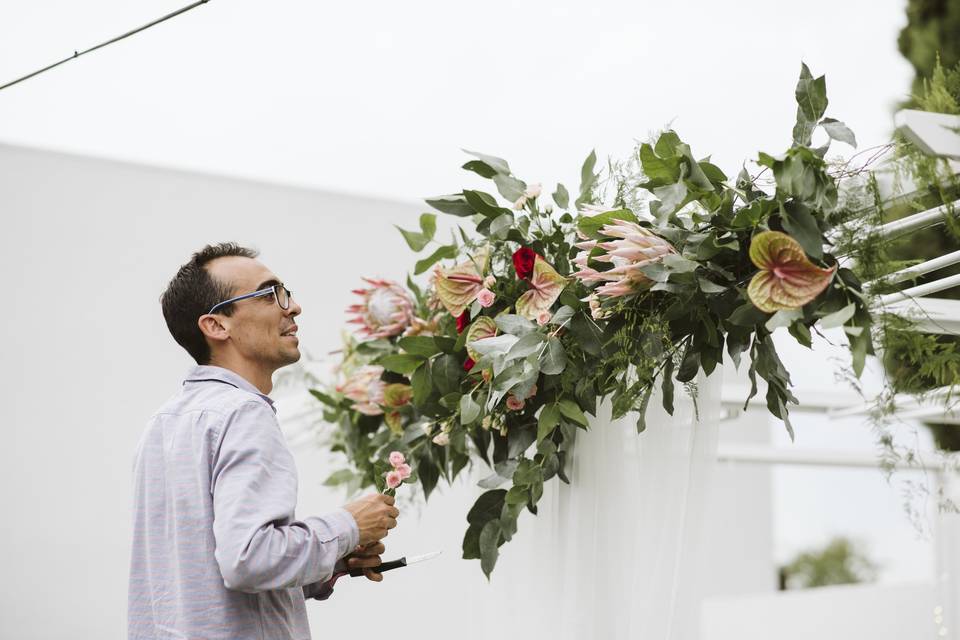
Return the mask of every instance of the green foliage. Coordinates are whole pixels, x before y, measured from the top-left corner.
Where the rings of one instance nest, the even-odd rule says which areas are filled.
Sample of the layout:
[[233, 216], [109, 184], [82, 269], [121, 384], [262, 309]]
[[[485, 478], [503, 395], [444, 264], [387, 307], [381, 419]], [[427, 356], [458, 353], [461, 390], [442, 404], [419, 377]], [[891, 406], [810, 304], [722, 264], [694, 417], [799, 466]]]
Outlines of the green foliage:
[[923, 79], [930, 78], [939, 59], [945, 67], [950, 68], [960, 63], [960, 39], [957, 35], [960, 31], [960, 2], [956, 0], [908, 0], [906, 11], [907, 23], [900, 33], [898, 40], [899, 50], [913, 66], [916, 75], [913, 84], [913, 94], [919, 93], [922, 87]]
[[[759, 272], [749, 255], [753, 237], [761, 231], [783, 231], [794, 237], [821, 270], [839, 266], [831, 239], [842, 232], [846, 213], [839, 205], [837, 182], [823, 158], [827, 148], [810, 148], [812, 132], [822, 127], [830, 139], [855, 145], [855, 138], [842, 122], [826, 117], [826, 82], [803, 65], [796, 92], [798, 107], [793, 146], [780, 156], [759, 153], [757, 176], [744, 171], [733, 181], [707, 158], [701, 158], [671, 129], [640, 145], [632, 158], [599, 171], [595, 151], [584, 161], [574, 207], [593, 211], [575, 216], [566, 211], [571, 195], [559, 184], [551, 197], [555, 206], [543, 204], [539, 188], [514, 176], [506, 160], [474, 152], [462, 168], [493, 183], [490, 192], [470, 189], [426, 200], [431, 207], [473, 223], [475, 229], [416, 263], [414, 276], [448, 259], [424, 290], [408, 279], [417, 335], [401, 335], [345, 345], [340, 373], [346, 381], [371, 364], [383, 367], [379, 380], [365, 380], [357, 393], [380, 384], [399, 384], [410, 394], [409, 402], [390, 407], [374, 396], [366, 405], [336, 392], [318, 393], [329, 421], [337, 424], [331, 447], [346, 454], [353, 468], [334, 479], [356, 485], [382, 485], [382, 462], [391, 450], [404, 452], [428, 498], [441, 478], [449, 482], [473, 460], [483, 460], [494, 472], [480, 483], [485, 490], [470, 511], [463, 543], [463, 558], [479, 559], [488, 578], [499, 558], [499, 547], [513, 537], [524, 509], [535, 514], [545, 483], [555, 478], [567, 483], [566, 467], [577, 432], [587, 429], [600, 401], [609, 397], [615, 419], [636, 412], [638, 433], [646, 428], [644, 415], [655, 387], [663, 390], [663, 407], [672, 414], [678, 384], [696, 402], [696, 376], [713, 373], [727, 352], [737, 365], [746, 352], [755, 395], [759, 378], [765, 380], [767, 409], [783, 420], [792, 437], [787, 407], [794, 402], [789, 375], [777, 354], [771, 334], [780, 325], [808, 347], [817, 323], [843, 327], [851, 336], [852, 365], [859, 371], [872, 348], [872, 319], [857, 274], [841, 267], [827, 289], [798, 308], [773, 314], [761, 312], [748, 297], [748, 284]], [[624, 237], [620, 223], [659, 251], [656, 258], [634, 265], [634, 286], [617, 295], [599, 294], [596, 282], [583, 278], [583, 268], [603, 273], [615, 267], [603, 246]], [[533, 275], [519, 277], [513, 257], [521, 249], [534, 253], [556, 273], [537, 284]], [[435, 239], [434, 214], [423, 214], [419, 231], [400, 230], [409, 247], [419, 252]], [[554, 287], [545, 317], [529, 317], [520, 297], [546, 296]], [[457, 331], [457, 321], [444, 307], [466, 310], [469, 326]], [[485, 308], [476, 297], [482, 285], [494, 295]], [[757, 180], [765, 172], [773, 179], [773, 190]], [[585, 236], [599, 244], [583, 250]]]
[[852, 541], [843, 537], [836, 537], [823, 547], [800, 553], [781, 569], [783, 586], [787, 589], [804, 589], [832, 585], [864, 583], [875, 581], [879, 567]]

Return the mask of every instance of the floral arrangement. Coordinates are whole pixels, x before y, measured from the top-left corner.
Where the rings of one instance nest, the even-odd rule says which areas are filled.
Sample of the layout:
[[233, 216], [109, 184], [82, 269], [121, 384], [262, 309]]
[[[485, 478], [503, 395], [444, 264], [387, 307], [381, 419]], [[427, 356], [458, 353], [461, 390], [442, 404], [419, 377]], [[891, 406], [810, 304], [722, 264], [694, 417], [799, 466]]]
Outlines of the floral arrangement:
[[[359, 486], [393, 484], [399, 476], [384, 475], [383, 457], [393, 449], [416, 463], [416, 480], [428, 498], [441, 477], [449, 482], [475, 459], [490, 465], [492, 473], [479, 484], [486, 490], [468, 512], [462, 557], [479, 560], [487, 577], [496, 565], [499, 547], [514, 535], [523, 508], [535, 514], [545, 481], [564, 480], [575, 431], [587, 428], [600, 400], [610, 399], [614, 419], [636, 411], [638, 433], [645, 429], [645, 410], [658, 384], [666, 412], [672, 413], [676, 382], [695, 398], [697, 372], [712, 373], [727, 353], [737, 367], [746, 352], [752, 388], [746, 403], [757, 393], [757, 376], [766, 381], [766, 404], [792, 434], [787, 405], [797, 402], [770, 335], [780, 326], [808, 348], [818, 327], [842, 327], [848, 334], [854, 369], [858, 376], [871, 349], [871, 316], [858, 277], [832, 253], [831, 233], [849, 217], [838, 201], [837, 181], [824, 158], [831, 140], [856, 145], [853, 133], [842, 122], [826, 117], [825, 77], [814, 78], [804, 64], [796, 90], [798, 108], [792, 146], [781, 156], [759, 153], [757, 176], [743, 170], [733, 180], [707, 159], [698, 159], [674, 131], [668, 129], [601, 178], [592, 152], [583, 165], [575, 199], [561, 183], [547, 199], [541, 186], [516, 178], [505, 160], [475, 152], [463, 168], [491, 182], [500, 197], [474, 188], [426, 200], [432, 208], [473, 224], [447, 245], [436, 241], [436, 213], [423, 213], [418, 231], [399, 229], [413, 251], [439, 245], [414, 266], [414, 276], [430, 272], [426, 286], [368, 278], [350, 311], [361, 336], [347, 338], [336, 388], [311, 392], [326, 405], [325, 418], [337, 425], [332, 449], [345, 453], [353, 466], [333, 475], [328, 483]], [[828, 134], [826, 146], [811, 146], [817, 128]]]

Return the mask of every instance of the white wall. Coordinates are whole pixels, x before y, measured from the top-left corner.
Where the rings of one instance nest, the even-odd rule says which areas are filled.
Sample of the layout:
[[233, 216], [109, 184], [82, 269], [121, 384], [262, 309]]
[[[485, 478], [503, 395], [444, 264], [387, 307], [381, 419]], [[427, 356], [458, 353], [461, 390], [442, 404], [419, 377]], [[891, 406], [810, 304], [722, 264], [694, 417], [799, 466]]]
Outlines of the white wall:
[[[299, 320], [303, 347], [318, 356], [338, 347], [344, 312], [361, 275], [402, 278], [413, 257], [391, 224], [414, 227], [422, 207], [98, 160], [0, 145], [0, 267], [4, 276], [0, 350], [0, 419], [6, 438], [0, 450], [0, 503], [3, 507], [0, 547], [0, 638], [124, 638], [129, 544], [132, 453], [148, 416], [178, 385], [191, 360], [169, 337], [157, 298], [182, 261], [206, 242], [233, 240], [260, 248], [263, 261], [290, 285], [305, 311]], [[467, 625], [466, 637], [501, 637], [504, 621], [535, 636], [539, 617], [551, 611], [530, 611], [524, 598], [545, 578], [506, 545], [491, 585], [483, 578], [477, 562], [459, 559], [466, 512], [479, 490], [467, 479], [431, 500], [429, 507], [406, 505], [398, 528], [386, 539], [389, 557], [443, 549], [445, 555], [430, 566], [389, 574], [381, 586], [358, 580], [341, 583], [332, 601], [307, 603], [315, 636], [350, 633], [374, 609], [386, 627], [401, 624], [400, 637], [408, 637], [410, 611], [430, 611], [417, 636], [445, 638], [452, 627]], [[707, 515], [714, 578], [704, 589], [710, 593], [742, 593], [773, 588], [768, 470], [719, 470], [716, 495]], [[295, 450], [300, 477], [299, 516], [318, 513], [341, 503], [344, 497], [320, 485], [331, 470], [330, 456], [307, 443]], [[509, 605], [492, 617], [482, 604], [494, 589]], [[280, 394], [282, 417], [296, 401], [288, 393]], [[524, 514], [520, 535], [533, 530]]]

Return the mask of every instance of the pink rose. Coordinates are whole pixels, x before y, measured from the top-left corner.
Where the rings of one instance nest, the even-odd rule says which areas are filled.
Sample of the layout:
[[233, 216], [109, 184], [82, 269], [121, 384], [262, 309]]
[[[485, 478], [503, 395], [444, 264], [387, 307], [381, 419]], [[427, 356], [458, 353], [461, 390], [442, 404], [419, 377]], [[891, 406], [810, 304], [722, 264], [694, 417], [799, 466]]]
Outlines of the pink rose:
[[396, 469], [397, 468], [405, 463], [405, 457], [401, 452], [397, 451], [392, 451], [389, 456], [389, 461], [392, 466]]
[[490, 307], [493, 303], [495, 299], [495, 294], [491, 290], [484, 288], [477, 295], [477, 300], [481, 306], [485, 308]]
[[402, 482], [402, 477], [398, 471], [394, 470], [386, 474], [386, 483], [389, 489], [393, 489], [397, 488]]
[[506, 403], [507, 408], [513, 411], [517, 411], [522, 410], [525, 404], [525, 401], [511, 394], [508, 397]]
[[411, 476], [412, 470], [409, 464], [404, 463], [397, 466], [395, 470], [400, 476], [401, 480], [405, 480]]
[[537, 317], [537, 322], [540, 326], [544, 326], [549, 322], [552, 317], [552, 313], [548, 310], [541, 312]]

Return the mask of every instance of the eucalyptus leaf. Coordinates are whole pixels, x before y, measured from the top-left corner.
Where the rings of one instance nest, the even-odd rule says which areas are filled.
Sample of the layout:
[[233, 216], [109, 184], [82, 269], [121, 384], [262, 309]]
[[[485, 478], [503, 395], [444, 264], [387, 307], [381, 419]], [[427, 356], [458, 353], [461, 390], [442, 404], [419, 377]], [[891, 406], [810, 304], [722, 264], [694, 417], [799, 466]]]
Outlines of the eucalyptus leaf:
[[566, 188], [563, 184], [558, 183], [556, 190], [552, 195], [552, 198], [559, 208], [567, 209], [569, 205], [569, 194]]
[[820, 320], [820, 324], [821, 328], [826, 329], [834, 328], [844, 325], [847, 321], [853, 317], [856, 311], [856, 303], [851, 303], [839, 310], [826, 316]]
[[481, 407], [474, 400], [471, 394], [467, 393], [460, 398], [460, 403], [461, 424], [465, 426], [473, 423], [479, 416], [481, 411]]
[[855, 148], [858, 147], [854, 133], [843, 122], [830, 118], [824, 118], [819, 122], [831, 139], [846, 143]]
[[457, 247], [446, 245], [438, 248], [428, 257], [419, 261], [415, 265], [414, 274], [418, 275], [424, 272], [441, 259], [451, 259], [457, 257]]
[[511, 172], [507, 161], [497, 157], [488, 155], [481, 153], [472, 151], [465, 149], [461, 149], [466, 153], [478, 159], [499, 173], [509, 175]]
[[564, 349], [558, 338], [552, 336], [548, 338], [546, 349], [540, 357], [540, 371], [547, 375], [557, 375], [563, 372], [566, 366], [567, 361], [567, 357]]
[[529, 333], [521, 337], [515, 342], [506, 355], [506, 360], [513, 360], [519, 358], [524, 358], [529, 355], [538, 351], [546, 340], [546, 336], [537, 332]]
[[531, 321], [521, 316], [512, 314], [500, 314], [494, 318], [496, 324], [499, 329], [504, 332], [516, 336], [521, 337], [532, 332], [537, 331], [537, 326]]

